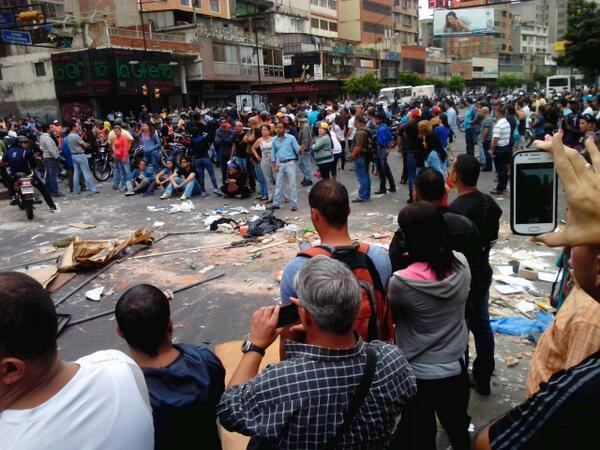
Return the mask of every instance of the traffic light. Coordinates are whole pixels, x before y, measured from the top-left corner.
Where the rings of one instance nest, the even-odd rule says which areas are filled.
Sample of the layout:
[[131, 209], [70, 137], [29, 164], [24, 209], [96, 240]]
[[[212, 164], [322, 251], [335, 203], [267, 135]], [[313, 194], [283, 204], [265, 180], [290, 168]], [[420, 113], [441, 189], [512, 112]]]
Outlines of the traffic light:
[[148, 96], [148, 89], [147, 85], [143, 84], [141, 88], [142, 92], [143, 97], [144, 96]]
[[158, 88], [154, 88], [154, 97], [157, 99], [161, 98], [160, 97], [160, 89]]

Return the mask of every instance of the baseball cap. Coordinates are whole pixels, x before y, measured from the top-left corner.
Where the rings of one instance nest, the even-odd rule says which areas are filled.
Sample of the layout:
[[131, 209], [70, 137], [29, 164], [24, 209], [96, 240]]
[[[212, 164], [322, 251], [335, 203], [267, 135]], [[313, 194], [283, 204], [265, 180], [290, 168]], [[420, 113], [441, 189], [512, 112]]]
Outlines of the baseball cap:
[[328, 126], [327, 122], [323, 121], [322, 123], [321, 121], [320, 128], [326, 129], [329, 129], [329, 124]]
[[420, 117], [421, 115], [421, 110], [417, 108], [413, 108], [415, 109], [411, 110], [410, 115], [414, 117]]

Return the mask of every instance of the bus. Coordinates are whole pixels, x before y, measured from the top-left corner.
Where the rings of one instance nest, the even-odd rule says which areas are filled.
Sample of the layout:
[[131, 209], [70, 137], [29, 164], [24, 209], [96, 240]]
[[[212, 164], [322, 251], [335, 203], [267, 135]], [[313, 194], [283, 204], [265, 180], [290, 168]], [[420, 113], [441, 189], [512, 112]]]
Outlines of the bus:
[[379, 93], [379, 101], [382, 101], [386, 106], [396, 100], [401, 103], [408, 103], [414, 98], [423, 96], [427, 96], [430, 99], [434, 97], [435, 91], [434, 85], [422, 85], [418, 86], [406, 86], [390, 87], [381, 89]]
[[546, 84], [546, 91], [545, 93], [547, 97], [561, 94], [566, 91], [570, 93], [573, 85], [573, 77], [568, 75], [557, 75], [547, 77]]

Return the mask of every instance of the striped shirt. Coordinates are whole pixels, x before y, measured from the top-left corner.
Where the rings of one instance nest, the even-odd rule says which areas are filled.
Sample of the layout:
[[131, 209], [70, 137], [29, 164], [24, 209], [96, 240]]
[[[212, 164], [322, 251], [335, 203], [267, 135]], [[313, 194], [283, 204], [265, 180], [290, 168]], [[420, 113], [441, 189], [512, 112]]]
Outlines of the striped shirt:
[[55, 142], [52, 138], [48, 133], [42, 133], [39, 138], [39, 146], [43, 153], [43, 158], [48, 159], [59, 159], [59, 154], [57, 146]]
[[525, 402], [510, 411], [490, 427], [489, 432], [490, 447], [494, 450], [538, 449], [542, 450], [565, 449], [589, 449], [598, 447], [597, 423], [600, 412], [600, 352], [597, 352], [575, 367], [554, 374], [547, 384], [543, 384], [540, 390]]
[[511, 129], [510, 124], [506, 118], [501, 118], [495, 125], [493, 129], [492, 139], [497, 138], [496, 147], [503, 147], [509, 145], [510, 141], [511, 133]]
[[225, 391], [216, 410], [221, 424], [225, 429], [270, 442], [276, 449], [323, 449], [327, 442], [331, 441], [342, 424], [344, 414], [362, 378], [366, 365], [366, 344], [374, 348], [378, 354], [375, 374], [368, 394], [348, 430], [340, 439], [338, 448], [382, 449], [386, 448], [406, 401], [416, 394], [416, 381], [413, 372], [400, 349], [394, 345], [376, 341], [365, 344], [359, 337], [356, 345], [348, 349], [331, 349], [290, 341], [285, 342], [288, 359], [278, 364], [268, 366], [253, 379]]

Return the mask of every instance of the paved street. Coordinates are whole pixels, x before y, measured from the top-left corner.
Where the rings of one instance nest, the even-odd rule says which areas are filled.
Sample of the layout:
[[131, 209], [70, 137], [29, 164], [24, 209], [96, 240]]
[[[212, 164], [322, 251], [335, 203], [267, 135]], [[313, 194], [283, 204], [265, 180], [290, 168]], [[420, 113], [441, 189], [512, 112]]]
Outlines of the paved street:
[[[198, 271], [209, 265], [216, 266], [205, 275], [226, 274], [220, 279], [176, 295], [172, 305], [176, 342], [215, 344], [244, 338], [247, 332], [250, 313], [259, 306], [271, 304], [279, 295], [274, 273], [281, 270], [297, 251], [295, 242], [264, 250], [261, 257], [251, 261], [248, 247], [228, 250], [214, 249], [198, 252], [127, 261], [112, 268], [59, 307], [59, 312], [71, 313], [74, 319], [111, 309], [119, 296], [127, 287], [140, 282], [152, 283], [162, 288], [177, 288], [199, 279]], [[0, 205], [0, 232], [2, 239], [0, 250], [0, 268], [53, 256], [40, 252], [54, 241], [78, 234], [89, 239], [124, 237], [141, 226], [152, 228], [155, 221], [166, 223], [155, 234], [203, 229], [203, 211], [225, 206], [250, 208], [255, 202], [251, 200], [224, 200], [215, 196], [205, 199], [193, 197], [194, 211], [171, 214], [166, 210], [180, 201], [176, 199], [161, 201], [157, 193], [152, 197], [126, 197], [111, 189], [111, 183], [100, 184], [100, 195], [67, 196], [58, 200], [59, 212], [52, 215], [46, 205], [37, 205], [34, 221], [27, 221], [24, 212], [9, 204], [3, 190]], [[529, 362], [526, 356], [513, 368], [506, 368], [505, 357], [533, 351], [533, 347], [523, 343], [521, 338], [497, 336], [497, 369], [491, 398], [483, 398], [473, 392], [470, 411], [477, 418], [476, 427], [480, 427], [523, 399], [525, 379]], [[373, 198], [369, 203], [353, 205], [349, 225], [353, 236], [370, 242], [387, 244], [389, 239], [374, 240], [373, 233], [390, 234], [395, 230], [395, 218], [408, 197], [407, 186], [399, 185], [398, 193]], [[125, 349], [124, 342], [116, 336], [114, 319], [110, 316], [67, 328], [58, 341], [62, 357], [70, 359], [104, 348]], [[166, 238], [142, 254], [228, 242], [240, 239], [239, 235], [207, 233]], [[299, 212], [292, 212], [286, 204], [275, 215], [303, 227], [311, 225], [307, 200], [309, 188], [300, 187], [299, 192]], [[505, 222], [500, 245], [515, 248], [530, 248], [527, 239], [511, 235]], [[102, 286], [115, 292], [96, 303], [85, 299], [84, 291], [96, 286]], [[358, 189], [354, 173], [349, 163], [337, 179], [347, 186], [352, 195]], [[494, 187], [494, 173], [482, 173], [480, 187], [485, 193]], [[89, 275], [82, 273], [54, 295], [57, 299]], [[401, 168], [400, 156], [395, 152], [390, 158], [393, 173], [399, 182]], [[503, 221], [508, 222], [509, 200], [504, 198], [497, 200], [504, 212]], [[74, 221], [96, 225], [95, 229], [81, 230], [69, 227]], [[464, 149], [462, 133], [456, 148]], [[559, 206], [559, 219], [564, 213], [564, 207]], [[547, 292], [551, 285], [547, 283], [541, 288]], [[379, 181], [373, 177], [374, 191]], [[147, 207], [155, 207], [164, 210], [152, 211]], [[440, 449], [448, 445], [442, 440]], [[250, 215], [261, 213], [250, 210]], [[457, 195], [452, 191], [451, 200]]]

